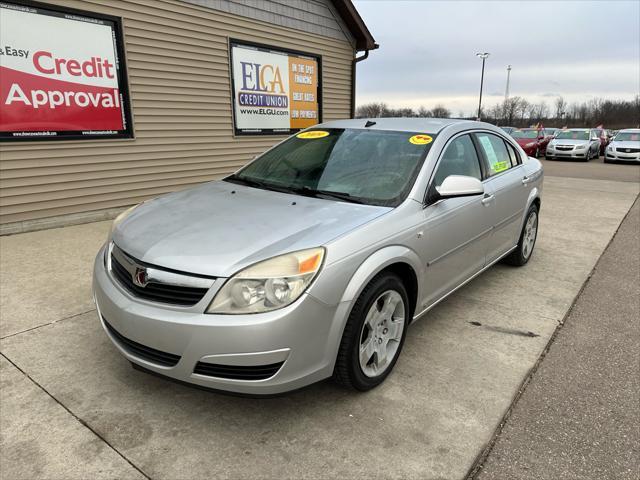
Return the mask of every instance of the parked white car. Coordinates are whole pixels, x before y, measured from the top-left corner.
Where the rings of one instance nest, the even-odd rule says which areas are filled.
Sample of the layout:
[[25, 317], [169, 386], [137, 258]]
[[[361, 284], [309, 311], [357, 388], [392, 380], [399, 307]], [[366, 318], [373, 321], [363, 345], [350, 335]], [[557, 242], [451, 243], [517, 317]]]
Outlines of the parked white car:
[[626, 129], [618, 132], [617, 134], [606, 148], [604, 162], [625, 161], [631, 161], [640, 162], [640, 129]]

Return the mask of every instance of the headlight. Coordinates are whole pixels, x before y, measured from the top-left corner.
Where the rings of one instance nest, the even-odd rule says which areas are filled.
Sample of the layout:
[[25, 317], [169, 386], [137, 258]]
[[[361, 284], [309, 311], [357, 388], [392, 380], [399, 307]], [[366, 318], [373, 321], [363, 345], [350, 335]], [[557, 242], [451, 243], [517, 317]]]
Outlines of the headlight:
[[525, 148], [530, 148], [535, 146], [537, 144], [534, 142], [530, 142], [525, 145]]
[[217, 294], [208, 308], [206, 313], [229, 314], [237, 314], [258, 313], [270, 311], [285, 307], [298, 299], [310, 284], [320, 270], [324, 255], [324, 248], [314, 248], [283, 255], [255, 264], [239, 272], [229, 279]]
[[577, 150], [582, 150], [587, 148], [587, 145], [582, 144], [580, 145], [576, 145], [575, 148]]
[[613, 151], [613, 145], [609, 144], [606, 148], [607, 151]]

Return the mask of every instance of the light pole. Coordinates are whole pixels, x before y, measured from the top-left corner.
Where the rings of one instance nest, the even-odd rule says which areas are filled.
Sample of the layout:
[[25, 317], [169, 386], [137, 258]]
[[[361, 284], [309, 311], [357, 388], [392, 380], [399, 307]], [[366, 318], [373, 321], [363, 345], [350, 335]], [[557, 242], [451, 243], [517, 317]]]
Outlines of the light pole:
[[481, 106], [482, 98], [483, 82], [484, 76], [485, 62], [486, 58], [491, 54], [487, 52], [483, 52], [485, 53], [477, 53], [476, 56], [482, 59], [482, 68], [480, 88], [479, 103], [477, 118], [479, 122], [481, 119]]
[[512, 66], [510, 65], [508, 65], [507, 70], [507, 77], [505, 93], [505, 105], [507, 101], [509, 96], [509, 90], [510, 76], [510, 72], [512, 68]]

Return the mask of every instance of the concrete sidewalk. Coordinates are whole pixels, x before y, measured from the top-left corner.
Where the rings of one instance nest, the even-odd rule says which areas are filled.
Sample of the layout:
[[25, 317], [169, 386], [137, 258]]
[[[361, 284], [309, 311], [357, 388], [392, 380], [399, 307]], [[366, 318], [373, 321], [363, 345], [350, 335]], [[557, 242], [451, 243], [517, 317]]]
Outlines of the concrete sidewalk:
[[567, 479], [636, 480], [640, 477], [640, 202], [637, 201], [604, 254], [540, 365], [513, 409], [479, 475], [478, 480], [533, 478], [543, 480]]
[[214, 478], [463, 478], [486, 446], [521, 385], [574, 300], [584, 282], [637, 195], [640, 186], [635, 183], [547, 177], [538, 244], [532, 260], [524, 269], [497, 265], [454, 294], [411, 327], [397, 368], [382, 386], [365, 394], [352, 393], [328, 381], [280, 398], [266, 400], [237, 398], [195, 390], [132, 370], [101, 330], [91, 303], [90, 276], [93, 257], [110, 226], [105, 222], [0, 238], [0, 336], [2, 396], [0, 451], [0, 477], [5, 478]]

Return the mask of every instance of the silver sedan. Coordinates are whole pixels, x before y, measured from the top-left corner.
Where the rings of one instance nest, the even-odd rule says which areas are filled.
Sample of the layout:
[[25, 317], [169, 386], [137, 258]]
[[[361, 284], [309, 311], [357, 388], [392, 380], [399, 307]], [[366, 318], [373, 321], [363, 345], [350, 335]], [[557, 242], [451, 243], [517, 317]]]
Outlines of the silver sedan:
[[547, 146], [545, 157], [547, 159], [576, 159], [585, 161], [589, 161], [593, 158], [598, 158], [601, 146], [600, 138], [597, 134], [595, 130], [585, 129], [568, 129], [559, 131], [553, 140], [551, 140]]
[[401, 352], [409, 325], [447, 296], [501, 259], [518, 267], [526, 264], [532, 255], [537, 235], [543, 176], [541, 163], [531, 158], [502, 130], [486, 123], [452, 120], [396, 118], [326, 122], [289, 137], [229, 177], [147, 201], [122, 213], [115, 221], [108, 240], [95, 259], [93, 289], [101, 325], [117, 349], [137, 368], [176, 380], [214, 389], [247, 394], [266, 395], [289, 391], [329, 377], [363, 392], [381, 383], [391, 372]]

